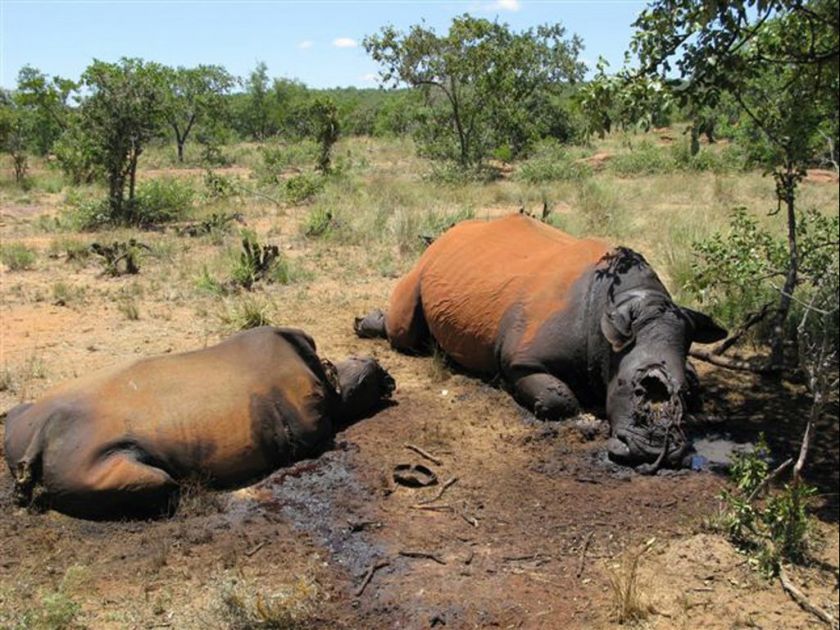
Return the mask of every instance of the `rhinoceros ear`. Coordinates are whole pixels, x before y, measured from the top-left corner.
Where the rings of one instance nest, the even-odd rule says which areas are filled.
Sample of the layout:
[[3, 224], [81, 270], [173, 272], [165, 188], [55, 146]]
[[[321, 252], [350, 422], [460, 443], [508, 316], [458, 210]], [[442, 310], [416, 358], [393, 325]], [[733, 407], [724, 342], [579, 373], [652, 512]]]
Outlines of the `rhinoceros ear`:
[[728, 334], [727, 330], [721, 327], [708, 316], [704, 314], [685, 307], [680, 307], [683, 314], [692, 326], [692, 341], [700, 343], [712, 343], [726, 338]]
[[634, 340], [635, 336], [632, 326], [632, 312], [630, 303], [625, 303], [606, 312], [602, 316], [600, 324], [602, 332], [612, 347], [615, 352], [619, 352], [629, 345]]

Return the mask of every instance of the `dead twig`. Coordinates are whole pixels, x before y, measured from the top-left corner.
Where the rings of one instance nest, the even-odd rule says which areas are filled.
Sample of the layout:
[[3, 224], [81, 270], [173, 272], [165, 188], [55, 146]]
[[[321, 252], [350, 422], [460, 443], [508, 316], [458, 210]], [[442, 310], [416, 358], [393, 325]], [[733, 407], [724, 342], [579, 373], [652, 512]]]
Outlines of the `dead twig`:
[[406, 448], [413, 451], [437, 465], [443, 465], [443, 461], [419, 447], [411, 443], [407, 443], [403, 445]]
[[250, 549], [246, 550], [243, 554], [247, 557], [251, 557], [261, 550], [265, 545], [265, 541], [259, 543]]
[[586, 556], [587, 551], [590, 545], [592, 539], [594, 535], [594, 532], [590, 531], [585, 539], [581, 550], [578, 568], [576, 575], [577, 579], [581, 577], [584, 569]]
[[453, 512], [454, 508], [449, 505], [426, 505], [416, 504], [410, 506], [410, 509], [419, 510], [431, 511], [446, 512]]
[[466, 522], [476, 528], [480, 525], [479, 524], [478, 520], [473, 517], [468, 516], [462, 513], [458, 515]]
[[446, 565], [446, 561], [441, 558], [435, 554], [429, 552], [421, 551], [401, 550], [397, 553], [401, 556], [410, 558], [421, 559], [428, 559], [442, 565]]
[[789, 467], [793, 464], [793, 459], [790, 458], [786, 460], [773, 471], [765, 477], [765, 478], [750, 494], [747, 499], [747, 503], [752, 503], [759, 495], [763, 491]]
[[435, 502], [441, 498], [448, 488], [454, 484], [458, 481], [458, 477], [452, 477], [447, 481], [443, 484], [434, 497], [427, 499], [419, 501], [416, 505], [424, 505]]
[[834, 618], [826, 611], [812, 603], [808, 599], [790, 580], [784, 568], [780, 567], [779, 577], [783, 588], [802, 609], [810, 613], [831, 627], [835, 627], [836, 622]]
[[715, 355], [713, 352], [699, 349], [691, 349], [689, 355], [693, 358], [704, 361], [716, 366], [739, 371], [746, 371], [759, 374], [775, 374], [782, 371], [781, 366], [767, 365], [755, 365], [747, 361], [728, 357]]
[[389, 561], [385, 560], [374, 563], [370, 566], [366, 572], [362, 582], [354, 594], [358, 597], [361, 596], [373, 577], [376, 571], [390, 565]]

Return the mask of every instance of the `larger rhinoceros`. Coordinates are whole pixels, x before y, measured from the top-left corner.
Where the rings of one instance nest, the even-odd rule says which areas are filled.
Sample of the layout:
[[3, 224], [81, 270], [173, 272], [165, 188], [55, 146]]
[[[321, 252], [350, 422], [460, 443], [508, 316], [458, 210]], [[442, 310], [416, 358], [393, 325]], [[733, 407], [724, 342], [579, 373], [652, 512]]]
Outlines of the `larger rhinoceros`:
[[330, 441], [337, 428], [374, 410], [390, 396], [395, 382], [372, 358], [351, 358], [334, 366], [318, 357], [313, 339], [298, 329], [262, 327], [237, 334], [218, 345], [194, 352], [149, 358], [82, 378], [52, 389], [34, 404], [21, 405], [9, 411], [5, 426], [5, 456], [14, 479], [16, 497], [21, 504], [30, 503], [35, 489], [38, 502], [81, 517], [113, 517], [161, 513], [175, 506], [182, 481], [196, 476], [215, 488], [238, 487], [318, 451]]
[[647, 472], [662, 464], [679, 465], [689, 447], [680, 426], [694, 380], [685, 360], [692, 340], [707, 343], [725, 337], [726, 332], [705, 315], [676, 305], [661, 281], [639, 253], [595, 239], [578, 239], [522, 214], [489, 221], [466, 221], [454, 226], [433, 243], [393, 291], [387, 315], [379, 310], [355, 321], [356, 333], [363, 337], [386, 336], [394, 348], [411, 353], [424, 350], [432, 338], [452, 360], [469, 371], [489, 375], [498, 374], [517, 400], [541, 418], [558, 419], [578, 413], [581, 403], [594, 407], [605, 404], [612, 436], [607, 447], [612, 458], [625, 463], [645, 465]]

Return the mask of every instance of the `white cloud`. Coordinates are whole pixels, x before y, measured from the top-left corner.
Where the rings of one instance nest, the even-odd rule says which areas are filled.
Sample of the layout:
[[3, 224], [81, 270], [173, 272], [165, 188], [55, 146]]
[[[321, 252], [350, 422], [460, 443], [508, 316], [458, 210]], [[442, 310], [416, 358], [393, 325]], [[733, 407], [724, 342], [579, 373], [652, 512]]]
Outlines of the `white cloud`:
[[344, 37], [333, 40], [333, 46], [340, 48], [354, 48], [358, 45], [355, 39]]
[[486, 10], [493, 11], [507, 11], [516, 12], [520, 10], [521, 6], [520, 0], [495, 0], [494, 2], [490, 3], [485, 6]]
[[303, 40], [298, 44], [298, 48], [303, 49], [309, 49], [313, 47], [314, 46], [314, 42], [310, 40]]
[[377, 74], [375, 73], [367, 73], [367, 74], [362, 75], [361, 80], [367, 82], [376, 82], [379, 78]]

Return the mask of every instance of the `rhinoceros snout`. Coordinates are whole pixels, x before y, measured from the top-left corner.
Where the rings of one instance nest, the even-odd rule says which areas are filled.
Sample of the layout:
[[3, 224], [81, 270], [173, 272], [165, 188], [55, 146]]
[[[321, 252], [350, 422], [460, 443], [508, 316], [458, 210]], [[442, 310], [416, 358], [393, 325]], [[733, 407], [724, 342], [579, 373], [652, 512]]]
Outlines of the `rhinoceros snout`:
[[638, 371], [631, 388], [632, 401], [629, 415], [612, 422], [613, 434], [607, 446], [610, 458], [618, 463], [635, 466], [637, 471], [644, 474], [652, 474], [662, 467], [680, 467], [691, 448], [681, 426], [684, 413], [683, 394], [682, 389], [660, 365]]

